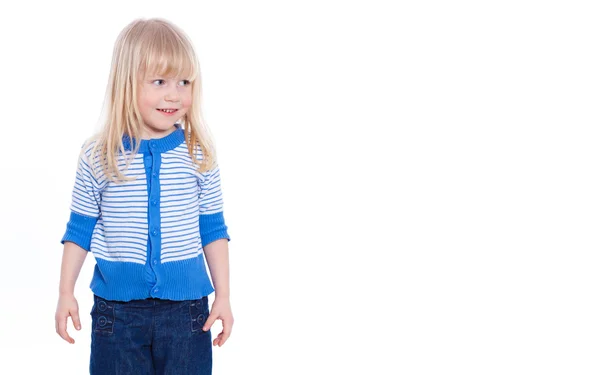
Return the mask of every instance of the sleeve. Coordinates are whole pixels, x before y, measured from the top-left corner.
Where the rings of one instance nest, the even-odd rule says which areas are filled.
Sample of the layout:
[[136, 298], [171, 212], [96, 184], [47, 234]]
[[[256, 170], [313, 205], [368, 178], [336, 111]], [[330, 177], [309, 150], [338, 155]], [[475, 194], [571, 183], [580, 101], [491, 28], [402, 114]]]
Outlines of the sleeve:
[[228, 228], [225, 223], [223, 212], [223, 200], [221, 187], [220, 168], [216, 163], [213, 168], [201, 174], [199, 199], [200, 213], [200, 234], [202, 246], [204, 246], [219, 239], [225, 238], [230, 242], [230, 237], [228, 233]]
[[70, 218], [67, 224], [66, 231], [61, 241], [62, 245], [67, 241], [73, 242], [89, 252], [93, 230], [100, 215], [100, 210], [99, 205], [100, 199], [99, 186], [97, 181], [93, 176], [89, 162], [85, 152], [81, 152], [78, 163], [74, 187], [72, 192], [71, 211]]

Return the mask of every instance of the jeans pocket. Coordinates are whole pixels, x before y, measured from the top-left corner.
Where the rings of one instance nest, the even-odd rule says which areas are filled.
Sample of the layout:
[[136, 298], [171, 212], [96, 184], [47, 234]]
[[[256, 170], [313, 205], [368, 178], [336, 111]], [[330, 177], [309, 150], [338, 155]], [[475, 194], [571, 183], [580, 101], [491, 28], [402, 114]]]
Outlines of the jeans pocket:
[[189, 312], [191, 323], [191, 328], [192, 332], [198, 332], [203, 333], [202, 327], [203, 327], [207, 319], [209, 314], [208, 303], [208, 297], [206, 296], [200, 299], [192, 300], [190, 301]]
[[91, 314], [92, 318], [92, 326], [94, 332], [106, 335], [111, 335], [113, 331], [115, 319], [115, 302], [107, 300], [95, 295], [94, 298], [94, 303]]

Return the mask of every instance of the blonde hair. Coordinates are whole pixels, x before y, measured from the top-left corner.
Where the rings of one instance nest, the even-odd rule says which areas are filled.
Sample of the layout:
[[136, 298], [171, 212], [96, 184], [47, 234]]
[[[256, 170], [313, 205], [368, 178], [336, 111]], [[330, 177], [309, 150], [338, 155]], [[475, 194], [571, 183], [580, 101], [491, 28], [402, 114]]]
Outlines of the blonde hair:
[[[201, 173], [213, 168], [216, 160], [216, 154], [209, 130], [203, 119], [201, 108], [202, 93], [199, 63], [191, 42], [183, 31], [168, 21], [158, 18], [151, 19], [136, 19], [123, 29], [115, 42], [109, 79], [106, 91], [104, 110], [104, 117], [101, 121], [102, 129], [87, 141], [82, 151], [95, 141], [91, 156], [92, 164], [100, 164], [105, 177], [113, 181], [131, 180], [119, 168], [119, 152], [125, 154], [123, 135], [136, 140], [132, 146], [131, 156], [126, 162], [126, 169], [137, 153], [141, 142], [137, 141], [142, 134], [143, 122], [137, 101], [140, 81], [147, 74], [155, 74], [163, 76], [184, 76], [192, 83], [192, 105], [179, 123], [184, 131], [188, 152]], [[203, 154], [200, 162], [197, 157], [198, 147]]]

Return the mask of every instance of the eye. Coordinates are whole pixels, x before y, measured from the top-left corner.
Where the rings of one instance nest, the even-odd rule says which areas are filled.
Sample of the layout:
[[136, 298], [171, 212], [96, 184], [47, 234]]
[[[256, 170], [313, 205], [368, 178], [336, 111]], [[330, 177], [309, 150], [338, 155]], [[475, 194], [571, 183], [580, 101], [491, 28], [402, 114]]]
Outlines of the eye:
[[160, 85], [165, 82], [164, 81], [163, 79], [158, 79], [156, 80], [155, 80], [151, 83], [156, 84], [156, 82], [160, 82], [157, 84]]
[[190, 84], [190, 81], [188, 80], [181, 80], [180, 83], [182, 86], [186, 86]]

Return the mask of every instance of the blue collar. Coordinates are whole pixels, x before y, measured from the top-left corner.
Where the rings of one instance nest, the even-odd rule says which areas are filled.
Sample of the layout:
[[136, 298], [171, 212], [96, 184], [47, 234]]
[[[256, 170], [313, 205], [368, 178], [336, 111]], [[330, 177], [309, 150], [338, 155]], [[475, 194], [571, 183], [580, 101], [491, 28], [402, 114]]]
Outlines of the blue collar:
[[[175, 148], [185, 141], [185, 136], [184, 131], [179, 123], [173, 124], [176, 128], [173, 132], [166, 136], [158, 139], [142, 139], [140, 145], [138, 153], [156, 153], [154, 152], [162, 153], [171, 150]], [[135, 138], [132, 144], [128, 135], [123, 135], [123, 144], [126, 151], [133, 151], [135, 144]]]

